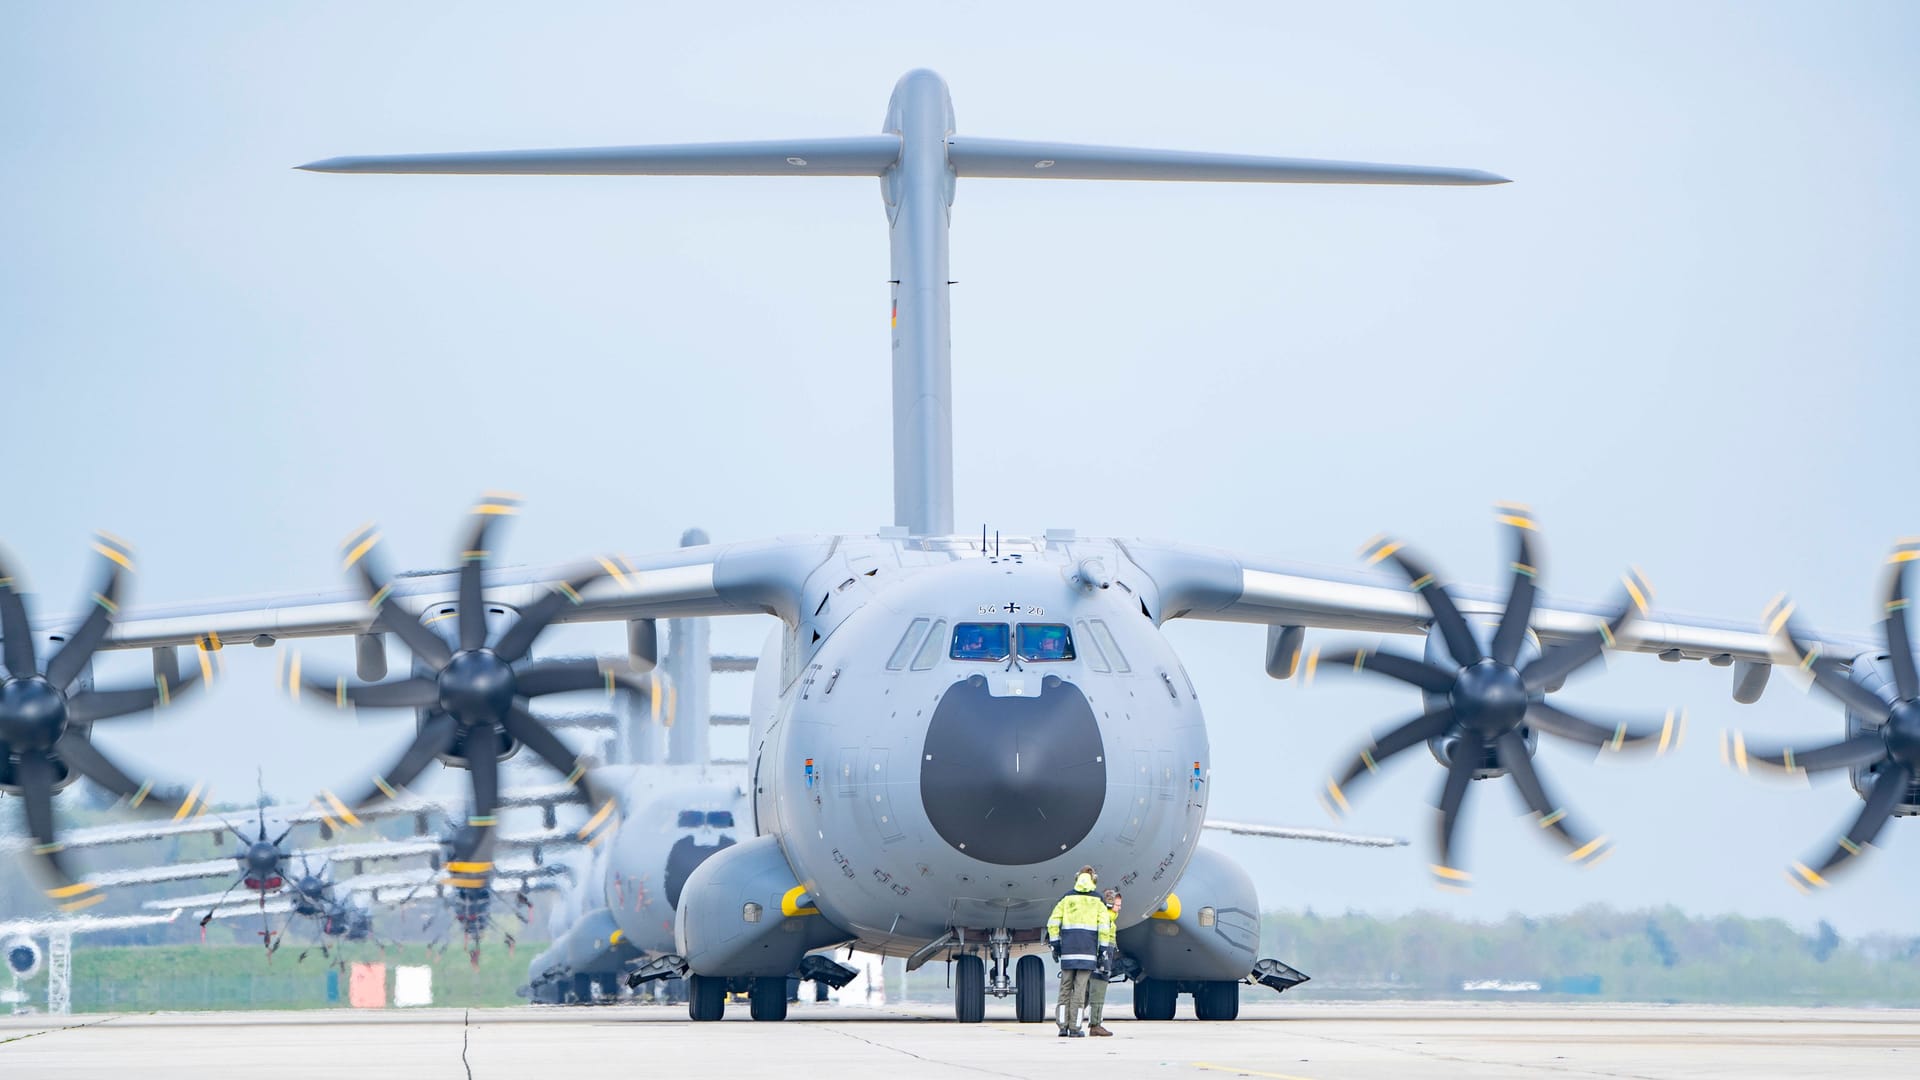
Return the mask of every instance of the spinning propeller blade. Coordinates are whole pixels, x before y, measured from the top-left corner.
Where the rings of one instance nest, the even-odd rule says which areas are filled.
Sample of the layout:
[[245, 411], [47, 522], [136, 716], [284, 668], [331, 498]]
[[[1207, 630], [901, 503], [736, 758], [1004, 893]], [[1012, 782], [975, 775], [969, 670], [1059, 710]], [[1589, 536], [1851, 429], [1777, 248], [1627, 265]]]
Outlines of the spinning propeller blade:
[[[1723, 742], [1723, 756], [1744, 772], [1753, 762], [1793, 773], [1811, 773], [1845, 768], [1863, 770], [1873, 777], [1862, 811], [1823, 858], [1790, 864], [1787, 880], [1802, 891], [1828, 886], [1830, 877], [1867, 851], [1891, 818], [1905, 806], [1920, 800], [1912, 790], [1920, 770], [1920, 686], [1912, 646], [1907, 578], [1910, 564], [1920, 558], [1920, 538], [1899, 542], [1888, 558], [1882, 584], [1885, 616], [1882, 624], [1892, 681], [1878, 693], [1858, 681], [1849, 666], [1824, 654], [1819, 644], [1802, 633], [1794, 621], [1794, 605], [1782, 596], [1764, 614], [1770, 631], [1779, 635], [1816, 686], [1836, 699], [1866, 725], [1860, 732], [1834, 744], [1805, 748], [1752, 746], [1737, 732]], [[1892, 702], [1881, 695], [1891, 692]]]
[[591, 660], [526, 661], [536, 638], [568, 605], [580, 603], [582, 589], [617, 568], [608, 560], [572, 573], [548, 595], [528, 606], [491, 646], [483, 586], [495, 528], [520, 508], [516, 497], [490, 492], [475, 504], [461, 550], [452, 641], [388, 602], [392, 587], [378, 560], [379, 532], [369, 525], [348, 538], [344, 566], [358, 577], [377, 613], [378, 628], [394, 632], [408, 645], [427, 674], [370, 685], [303, 676], [296, 656], [284, 675], [291, 688], [340, 706], [413, 708], [428, 710], [416, 738], [393, 765], [371, 777], [371, 785], [347, 798], [323, 792], [322, 804], [339, 822], [357, 824], [356, 810], [394, 797], [438, 756], [461, 759], [471, 774], [471, 808], [466, 827], [458, 831], [447, 869], [460, 880], [484, 883], [491, 871], [492, 829], [498, 794], [498, 755], [518, 740], [585, 794], [591, 806], [604, 807], [608, 800], [590, 790], [587, 759], [573, 752], [526, 708], [528, 699], [549, 694], [598, 689], [611, 693], [623, 676]]
[[[102, 559], [101, 577], [92, 594], [92, 607], [80, 625], [41, 668], [19, 579], [0, 558], [0, 654], [8, 670], [0, 687], [0, 789], [21, 796], [34, 845], [32, 853], [47, 880], [46, 895], [65, 911], [76, 911], [98, 904], [105, 896], [97, 887], [78, 879], [64, 858], [52, 811], [52, 796], [76, 775], [84, 776], [138, 808], [182, 818], [204, 807], [202, 787], [185, 792], [135, 780], [90, 742], [92, 723], [167, 705], [199, 679], [175, 680], [160, 674], [151, 687], [126, 690], [83, 689], [82, 677], [117, 615], [122, 576], [132, 568], [131, 550], [124, 542], [102, 532], [93, 546]], [[203, 651], [200, 669], [209, 675], [213, 665]]]
[[1523, 506], [1499, 506], [1498, 519], [1513, 530], [1515, 549], [1508, 598], [1485, 650], [1439, 576], [1401, 542], [1384, 538], [1371, 542], [1365, 553], [1371, 562], [1392, 562], [1429, 610], [1451, 664], [1387, 653], [1351, 649], [1309, 658], [1308, 671], [1343, 666], [1376, 673], [1421, 690], [1428, 697], [1427, 711], [1379, 735], [1326, 785], [1323, 802], [1338, 815], [1348, 810], [1350, 788], [1395, 755], [1433, 740], [1447, 740], [1447, 773], [1438, 798], [1436, 884], [1462, 889], [1472, 880], [1455, 855], [1454, 835], [1471, 781], [1479, 774], [1511, 776], [1534, 819], [1568, 848], [1570, 860], [1591, 865], [1608, 853], [1608, 842], [1575, 828], [1564, 809], [1552, 799], [1534, 765], [1526, 734], [1529, 728], [1607, 751], [1656, 746], [1663, 752], [1678, 745], [1684, 718], [1670, 711], [1663, 725], [1642, 727], [1622, 722], [1608, 726], [1547, 703], [1545, 694], [1569, 674], [1599, 658], [1628, 620], [1647, 610], [1651, 590], [1637, 573], [1624, 579], [1626, 595], [1619, 608], [1590, 635], [1522, 662], [1523, 647], [1529, 641], [1539, 573], [1534, 518]]

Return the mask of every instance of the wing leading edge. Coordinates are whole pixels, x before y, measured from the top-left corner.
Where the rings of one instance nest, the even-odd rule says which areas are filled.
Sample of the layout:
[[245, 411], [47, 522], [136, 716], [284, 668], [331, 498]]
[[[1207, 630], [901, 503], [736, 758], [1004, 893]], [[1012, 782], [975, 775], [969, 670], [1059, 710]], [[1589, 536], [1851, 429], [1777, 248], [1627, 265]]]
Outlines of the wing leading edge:
[[[1273, 628], [1323, 629], [1386, 634], [1420, 635], [1428, 632], [1431, 615], [1404, 580], [1382, 573], [1305, 565], [1201, 547], [1144, 541], [1123, 541], [1128, 557], [1152, 579], [1158, 595], [1160, 620], [1183, 618], [1263, 624]], [[1718, 665], [1766, 666], [1799, 662], [1787, 645], [1768, 625], [1676, 614], [1650, 606], [1613, 635], [1615, 649], [1656, 654], [1667, 660], [1706, 659]], [[1563, 644], [1592, 636], [1619, 609], [1609, 604], [1543, 599], [1534, 606], [1532, 627], [1546, 645]], [[1468, 617], [1498, 615], [1506, 598], [1491, 588], [1447, 586], [1459, 610]], [[1823, 633], [1807, 633], [1832, 654], [1850, 656], [1877, 646], [1867, 639]], [[1268, 669], [1278, 678], [1291, 674], [1291, 657], [1283, 657]]]

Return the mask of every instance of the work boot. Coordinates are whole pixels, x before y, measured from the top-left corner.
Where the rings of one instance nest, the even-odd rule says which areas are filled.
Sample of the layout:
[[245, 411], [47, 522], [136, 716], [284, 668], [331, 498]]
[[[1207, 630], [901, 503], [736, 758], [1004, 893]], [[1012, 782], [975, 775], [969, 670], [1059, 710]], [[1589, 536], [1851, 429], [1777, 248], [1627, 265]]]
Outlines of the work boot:
[[1062, 1027], [1058, 1029], [1058, 1037], [1070, 1037], [1071, 1033], [1069, 1029]]
[[1110, 1037], [1113, 1033], [1102, 1024], [1096, 1023], [1089, 1028], [1088, 1034], [1097, 1037]]
[[1078, 1038], [1086, 1037], [1086, 1031], [1075, 1027], [1066, 1033], [1069, 1037]]

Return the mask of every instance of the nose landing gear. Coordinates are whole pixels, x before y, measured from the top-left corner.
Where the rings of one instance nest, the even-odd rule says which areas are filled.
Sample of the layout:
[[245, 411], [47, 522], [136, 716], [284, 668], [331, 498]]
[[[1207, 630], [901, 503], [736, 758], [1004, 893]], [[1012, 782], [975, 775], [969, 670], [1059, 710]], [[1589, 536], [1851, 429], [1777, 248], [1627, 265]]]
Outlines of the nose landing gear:
[[963, 1023], [977, 1023], [983, 1021], [987, 997], [1014, 997], [1016, 1019], [1022, 1023], [1038, 1023], [1047, 1017], [1047, 975], [1045, 963], [1036, 955], [1021, 956], [1016, 963], [1012, 954], [1014, 939], [1011, 931], [1001, 928], [988, 931], [986, 958], [973, 951], [953, 956], [953, 982], [956, 1020]]

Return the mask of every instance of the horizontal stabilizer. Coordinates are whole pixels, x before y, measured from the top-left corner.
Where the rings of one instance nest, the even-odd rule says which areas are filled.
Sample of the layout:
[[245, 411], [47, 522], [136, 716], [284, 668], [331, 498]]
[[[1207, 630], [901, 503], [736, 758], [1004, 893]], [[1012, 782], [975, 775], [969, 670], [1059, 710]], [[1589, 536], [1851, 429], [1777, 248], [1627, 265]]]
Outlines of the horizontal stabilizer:
[[443, 174], [772, 176], [776, 175], [879, 176], [899, 159], [901, 140], [896, 134], [855, 137], [667, 145], [338, 157], [297, 166], [307, 171], [343, 173]]
[[1484, 185], [1506, 183], [1508, 179], [1482, 170], [1098, 146], [953, 136], [949, 141], [949, 157], [957, 176], [1002, 178], [1406, 185]]

